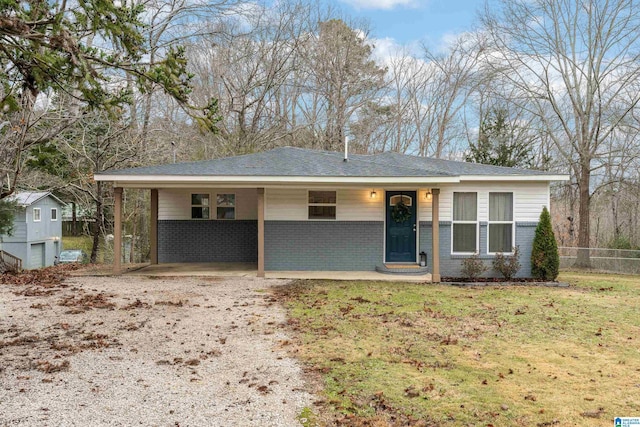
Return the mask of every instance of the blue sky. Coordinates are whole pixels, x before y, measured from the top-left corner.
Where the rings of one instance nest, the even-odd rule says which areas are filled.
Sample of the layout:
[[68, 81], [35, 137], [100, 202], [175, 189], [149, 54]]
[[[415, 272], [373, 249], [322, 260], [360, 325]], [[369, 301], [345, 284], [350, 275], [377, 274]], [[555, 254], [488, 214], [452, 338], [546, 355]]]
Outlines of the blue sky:
[[399, 44], [408, 44], [418, 41], [426, 41], [430, 46], [439, 45], [446, 36], [460, 33], [472, 28], [478, 9], [484, 5], [484, 0], [340, 0], [341, 4], [349, 15], [358, 18], [364, 18], [369, 20], [371, 24], [371, 37], [381, 39], [389, 38], [394, 40]]

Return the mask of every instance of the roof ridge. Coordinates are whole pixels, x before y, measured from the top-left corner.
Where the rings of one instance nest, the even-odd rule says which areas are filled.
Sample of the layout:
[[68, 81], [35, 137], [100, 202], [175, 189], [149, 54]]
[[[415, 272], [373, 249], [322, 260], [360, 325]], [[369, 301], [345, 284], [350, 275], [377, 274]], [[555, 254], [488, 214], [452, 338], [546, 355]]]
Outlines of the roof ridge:
[[497, 168], [506, 170], [527, 171], [535, 171], [545, 173], [551, 173], [551, 172], [538, 169], [531, 169], [519, 167], [513, 167], [472, 162], [439, 158], [435, 157], [423, 156], [412, 154], [406, 154], [400, 153], [393, 151], [386, 151], [378, 154], [389, 154], [412, 157], [418, 159], [422, 159], [444, 163], [463, 163], [472, 165], [476, 165], [487, 166], [493, 168]]

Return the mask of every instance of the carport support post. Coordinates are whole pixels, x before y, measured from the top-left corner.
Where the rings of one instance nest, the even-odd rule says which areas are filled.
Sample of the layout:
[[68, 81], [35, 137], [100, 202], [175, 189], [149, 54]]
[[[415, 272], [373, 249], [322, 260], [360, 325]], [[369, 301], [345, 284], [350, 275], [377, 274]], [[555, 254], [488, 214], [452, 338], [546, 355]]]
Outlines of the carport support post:
[[257, 277], [265, 277], [265, 267], [264, 244], [264, 212], [265, 214], [264, 205], [264, 200], [265, 188], [258, 188], [257, 191], [258, 213], [258, 268]]
[[432, 262], [433, 266], [432, 271], [432, 282], [440, 282], [441, 278], [440, 273], [439, 244], [439, 201], [440, 189], [432, 189]]
[[123, 188], [119, 187], [115, 187], [114, 190], [114, 248], [113, 271], [114, 274], [121, 274], [122, 245], [122, 200]]
[[150, 207], [151, 211], [150, 216], [150, 264], [158, 264], [158, 197], [158, 189], [151, 189], [150, 200]]

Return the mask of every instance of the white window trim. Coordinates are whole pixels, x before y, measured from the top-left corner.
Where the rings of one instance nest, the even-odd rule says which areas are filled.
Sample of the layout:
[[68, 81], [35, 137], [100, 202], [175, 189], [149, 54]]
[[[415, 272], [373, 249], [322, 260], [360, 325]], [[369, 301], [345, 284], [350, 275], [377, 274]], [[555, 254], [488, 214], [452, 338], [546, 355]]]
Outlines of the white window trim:
[[[451, 208], [452, 206], [451, 215], [451, 240], [450, 238], [451, 255], [470, 255], [479, 254], [479, 238], [480, 240], [479, 231], [479, 193], [476, 191], [452, 191]], [[476, 224], [476, 248], [474, 252], [454, 252], [453, 246], [454, 236], [454, 224]], [[476, 221], [464, 221], [454, 220], [454, 213], [455, 209], [454, 207], [455, 193], [476, 193]]]
[[[51, 208], [51, 221], [58, 221], [58, 209], [56, 208]], [[54, 217], [53, 212], [55, 212], [55, 220]]]
[[[226, 193], [216, 193], [215, 196], [216, 203], [215, 208], [216, 206], [215, 218], [212, 218], [212, 219], [224, 221], [230, 221], [237, 220], [237, 196], [235, 192], [234, 193], [228, 192], [224, 192]], [[234, 217], [233, 219], [223, 218], [218, 218], [218, 216], [217, 211], [218, 207], [223, 207], [227, 208], [231, 206], [219, 206], [217, 200], [217, 196], [219, 195], [233, 195], [234, 197], [234, 207], [233, 205], [234, 213]]]
[[[210, 193], [194, 192], [190, 194], [190, 200], [189, 198], [190, 203], [189, 212], [189, 216], [191, 220], [199, 221], [203, 221], [210, 220], [212, 215], [211, 208], [211, 202], [212, 198]], [[209, 218], [193, 218], [192, 208], [195, 208], [193, 207], [205, 208], [209, 208]], [[201, 205], [203, 204], [198, 205], [191, 203], [195, 194], [206, 195], [208, 196], [209, 201], [209, 205]]]
[[[490, 244], [490, 234], [489, 229], [491, 224], [512, 224], [512, 250], [508, 252], [502, 252], [502, 254], [507, 255], [514, 255], [513, 249], [515, 246], [515, 242], [516, 238], [515, 233], [515, 192], [503, 191], [494, 191], [488, 193], [487, 198], [487, 228], [486, 235], [487, 245], [486, 250], [488, 255], [494, 256], [499, 252], [489, 252]], [[512, 193], [512, 221], [490, 221], [490, 193]]]
[[[338, 213], [337, 205], [338, 203], [338, 191], [334, 189], [316, 189], [312, 190], [307, 190], [307, 221], [337, 221]], [[332, 206], [336, 208], [336, 213], [335, 218], [323, 218], [325, 219], [317, 218], [312, 218], [314, 219], [309, 218], [309, 206], [327, 206], [331, 207]], [[336, 203], [309, 203], [309, 193], [313, 191], [316, 192], [323, 191], [328, 192], [332, 192], [336, 193]]]
[[[33, 208], [33, 222], [41, 222], [42, 218], [41, 208]], [[38, 219], [36, 219], [36, 210], [38, 213]]]

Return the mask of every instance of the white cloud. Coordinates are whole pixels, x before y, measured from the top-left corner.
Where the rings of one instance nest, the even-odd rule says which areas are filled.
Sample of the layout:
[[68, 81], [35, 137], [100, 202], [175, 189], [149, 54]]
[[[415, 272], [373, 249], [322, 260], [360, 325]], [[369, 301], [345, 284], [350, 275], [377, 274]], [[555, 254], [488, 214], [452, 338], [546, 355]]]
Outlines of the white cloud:
[[368, 38], [366, 41], [374, 46], [373, 52], [373, 56], [377, 63], [382, 66], [388, 66], [395, 58], [407, 56], [412, 56], [419, 59], [421, 52], [419, 41], [410, 42], [404, 45], [400, 44], [394, 39], [389, 37], [384, 38]]
[[371, 9], [390, 10], [399, 7], [403, 7], [414, 8], [419, 6], [422, 1], [418, 0], [342, 0], [346, 3], [352, 6], [357, 9]]

